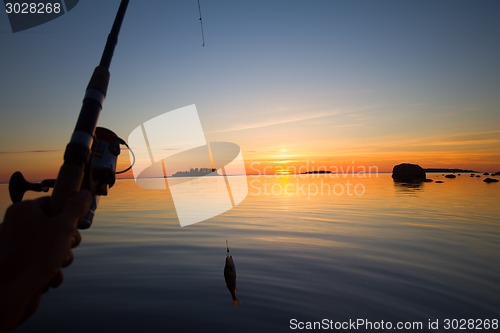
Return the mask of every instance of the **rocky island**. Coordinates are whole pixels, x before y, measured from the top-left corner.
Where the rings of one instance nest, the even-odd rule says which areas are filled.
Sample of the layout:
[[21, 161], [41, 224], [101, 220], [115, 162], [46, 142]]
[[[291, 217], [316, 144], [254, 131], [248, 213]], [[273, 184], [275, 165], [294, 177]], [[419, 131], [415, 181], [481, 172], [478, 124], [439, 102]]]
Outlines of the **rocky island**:
[[300, 174], [329, 174], [333, 173], [330, 171], [324, 170], [321, 170], [317, 171], [311, 171], [303, 172]]
[[426, 174], [423, 168], [416, 164], [405, 163], [394, 166], [393, 170], [392, 175], [393, 180], [397, 182], [422, 182], [426, 181]]
[[217, 169], [209, 168], [192, 168], [188, 171], [179, 171], [173, 174], [172, 173], [172, 177], [197, 177], [209, 175], [214, 176], [218, 175], [217, 173]]

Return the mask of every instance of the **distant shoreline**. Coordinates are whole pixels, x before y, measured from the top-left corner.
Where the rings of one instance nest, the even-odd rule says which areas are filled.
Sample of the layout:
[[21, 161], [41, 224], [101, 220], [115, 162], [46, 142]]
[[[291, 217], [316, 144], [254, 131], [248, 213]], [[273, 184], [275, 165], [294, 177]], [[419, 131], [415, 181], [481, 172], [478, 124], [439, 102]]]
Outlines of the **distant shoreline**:
[[[477, 171], [465, 169], [449, 168], [424, 168], [423, 170], [427, 173], [475, 173], [479, 174], [484, 172], [480, 171]], [[339, 172], [334, 173], [330, 171], [309, 171], [302, 173], [291, 173], [286, 175], [319, 175], [324, 174], [322, 175], [341, 174], [352, 174], [352, 172], [343, 173]], [[259, 174], [240, 174], [238, 175], [226, 175], [229, 176], [259, 176]], [[134, 180], [134, 177], [117, 177], [117, 180]], [[10, 181], [6, 180], [4, 181], [0, 181], [0, 185], [8, 185]], [[148, 177], [143, 179], [166, 179], [163, 177]], [[379, 174], [391, 174], [393, 171], [380, 171]], [[278, 174], [261, 174], [265, 176], [273, 175], [280, 176], [285, 176]], [[176, 178], [183, 178], [181, 177], [173, 177]], [[357, 172], [353, 174], [358, 174]], [[171, 176], [167, 178], [172, 178]]]
[[464, 169], [448, 168], [426, 168], [422, 169], [426, 172], [431, 173], [475, 173], [480, 173], [477, 171]]

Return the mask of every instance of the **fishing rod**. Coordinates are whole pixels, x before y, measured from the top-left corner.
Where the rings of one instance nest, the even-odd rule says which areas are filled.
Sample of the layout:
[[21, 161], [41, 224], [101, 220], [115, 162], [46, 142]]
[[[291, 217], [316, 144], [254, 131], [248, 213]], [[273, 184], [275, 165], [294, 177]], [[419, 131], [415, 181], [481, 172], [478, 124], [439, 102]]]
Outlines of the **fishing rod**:
[[[93, 195], [93, 203], [86, 217], [81, 222], [78, 228], [83, 229], [90, 227], [97, 204], [99, 195], [107, 195], [107, 190], [114, 185], [115, 181], [117, 157], [120, 153], [120, 144], [127, 146], [126, 142], [110, 130], [102, 127], [97, 127], [97, 122], [105, 100], [110, 77], [109, 69], [129, 0], [121, 0], [121, 2], [105, 45], [99, 65], [95, 68], [86, 90], [77, 122], [70, 140], [66, 147], [64, 154], [64, 161], [60, 169], [56, 180], [45, 180], [38, 184], [28, 183], [20, 172], [15, 172], [11, 177], [9, 184], [9, 192], [13, 202], [21, 201], [25, 192], [30, 190], [47, 192], [49, 188], [53, 187], [48, 215], [55, 216], [62, 211], [66, 201], [82, 189], [89, 189]], [[133, 166], [130, 167], [117, 173], [125, 172]]]

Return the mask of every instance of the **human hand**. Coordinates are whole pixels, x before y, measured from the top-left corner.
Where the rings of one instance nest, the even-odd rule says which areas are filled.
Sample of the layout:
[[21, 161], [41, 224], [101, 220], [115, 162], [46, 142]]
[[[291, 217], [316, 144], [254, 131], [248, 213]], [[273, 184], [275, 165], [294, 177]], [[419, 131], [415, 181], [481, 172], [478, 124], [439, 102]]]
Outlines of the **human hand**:
[[81, 240], [77, 227], [79, 221], [89, 209], [92, 198], [89, 192], [84, 190], [74, 197], [68, 200], [62, 212], [53, 218], [47, 216], [50, 201], [49, 197], [20, 202], [12, 205], [7, 209], [3, 223], [0, 227], [0, 332], [8, 332], [24, 321], [37, 309], [42, 293], [50, 287], [57, 287], [62, 283], [63, 279], [61, 268], [69, 265], [73, 260], [73, 254], [71, 248], [77, 247]]

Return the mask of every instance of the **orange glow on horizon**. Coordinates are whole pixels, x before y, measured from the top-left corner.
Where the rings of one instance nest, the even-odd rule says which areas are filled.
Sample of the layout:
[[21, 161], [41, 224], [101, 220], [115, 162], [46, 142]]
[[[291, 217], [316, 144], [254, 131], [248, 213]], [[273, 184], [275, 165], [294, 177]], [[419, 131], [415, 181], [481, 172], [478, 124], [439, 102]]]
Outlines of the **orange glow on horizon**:
[[[495, 172], [500, 171], [500, 152], [467, 151], [431, 152], [412, 152], [402, 151], [385, 153], [381, 152], [371, 152], [351, 154], [332, 154], [327, 156], [323, 153], [314, 154], [308, 153], [303, 154], [287, 152], [281, 154], [270, 154], [246, 153], [244, 150], [243, 155], [245, 162], [246, 173], [250, 175], [275, 174], [284, 175], [302, 173], [310, 171], [327, 171], [343, 173], [373, 172], [391, 172], [394, 166], [401, 163], [411, 163], [418, 164], [424, 168], [452, 168], [469, 169], [480, 172]], [[16, 171], [21, 171], [29, 181], [37, 181], [56, 178], [62, 162], [61, 152], [29, 152], [25, 153], [5, 153], [1, 154], [0, 182], [4, 183], [8, 181], [12, 173]], [[122, 154], [119, 159], [117, 169], [122, 170], [128, 167], [129, 159]], [[116, 176], [118, 178], [133, 178], [132, 170]]]

